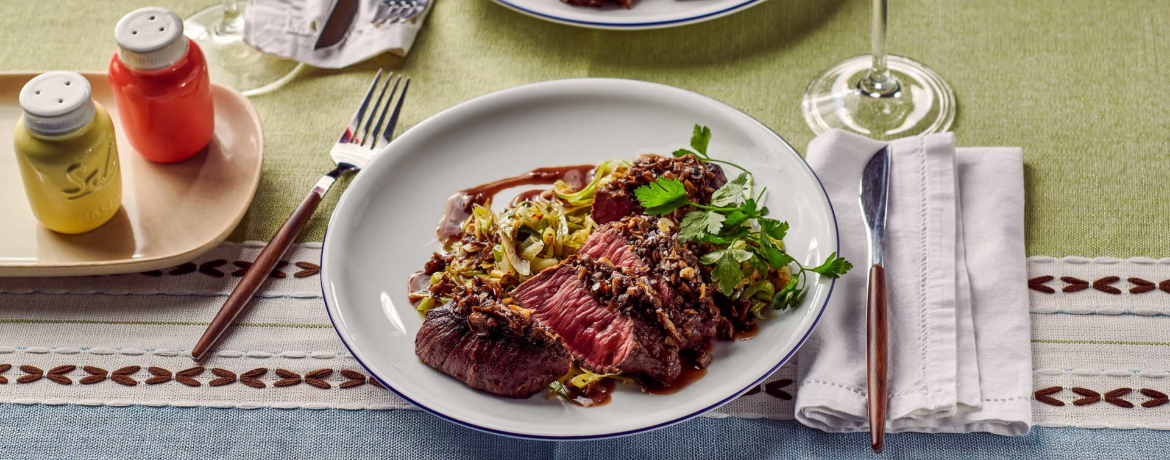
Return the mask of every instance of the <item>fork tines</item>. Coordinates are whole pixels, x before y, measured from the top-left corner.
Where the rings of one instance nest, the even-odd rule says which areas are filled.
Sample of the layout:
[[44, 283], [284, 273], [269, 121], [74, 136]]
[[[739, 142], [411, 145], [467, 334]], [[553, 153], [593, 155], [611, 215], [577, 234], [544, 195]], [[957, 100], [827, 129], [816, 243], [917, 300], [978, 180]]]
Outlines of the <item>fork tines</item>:
[[428, 0], [382, 0], [375, 8], [374, 18], [371, 22], [375, 27], [379, 27], [386, 23], [393, 24], [407, 22], [426, 10], [429, 5]]
[[[383, 70], [379, 69], [369, 87], [361, 104], [338, 142], [343, 143], [355, 144], [372, 149], [375, 149], [390, 142], [397, 124], [403, 103], [411, 80], [400, 75], [395, 78], [393, 72], [389, 73], [382, 82], [381, 88], [371, 107], [371, 101], [382, 77]], [[390, 108], [393, 103], [395, 109], [390, 113]], [[386, 118], [388, 111], [390, 115], [387, 123]], [[394, 80], [392, 88], [390, 80]], [[400, 85], [402, 90], [398, 92]]]

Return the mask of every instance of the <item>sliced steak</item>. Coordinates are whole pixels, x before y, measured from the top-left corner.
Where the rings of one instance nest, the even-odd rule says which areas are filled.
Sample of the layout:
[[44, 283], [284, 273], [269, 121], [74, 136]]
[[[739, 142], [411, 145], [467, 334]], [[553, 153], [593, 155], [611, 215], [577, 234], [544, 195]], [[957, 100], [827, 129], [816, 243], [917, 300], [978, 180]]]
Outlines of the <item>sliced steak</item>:
[[477, 278], [471, 288], [457, 287], [453, 293], [452, 301], [427, 313], [426, 319], [416, 336], [416, 354], [422, 362], [460, 380], [470, 387], [501, 396], [517, 398], [526, 398], [545, 389], [550, 383], [568, 372], [571, 364], [570, 355], [558, 337], [547, 327], [532, 320], [528, 311], [498, 303], [503, 291], [494, 283]]
[[[644, 155], [635, 161], [627, 175], [600, 186], [596, 193], [592, 210], [592, 217], [599, 224], [615, 221], [625, 216], [642, 214], [643, 210], [634, 194], [634, 190], [661, 177], [677, 179], [683, 182], [690, 200], [700, 203], [709, 203], [713, 192], [727, 183], [727, 179], [721, 167], [715, 164], [703, 162], [691, 155], [670, 158], [656, 155]], [[686, 210], [680, 209], [676, 218], [680, 219]]]
[[704, 281], [698, 255], [677, 240], [677, 226], [671, 219], [640, 216], [631, 216], [603, 225], [586, 241], [578, 253], [597, 259], [605, 258], [635, 273], [642, 273], [651, 279], [666, 316], [657, 318], [665, 332], [684, 350], [703, 350], [714, 338], [729, 339], [732, 334], [731, 324], [721, 314], [714, 301], [715, 287]]
[[534, 310], [532, 317], [553, 329], [563, 340], [568, 349], [581, 365], [596, 372], [641, 375], [657, 381], [669, 381], [677, 377], [681, 369], [677, 346], [670, 343], [654, 317], [659, 308], [659, 299], [649, 280], [629, 273], [605, 259], [596, 259], [579, 255], [548, 269], [517, 287], [511, 294], [519, 305]]

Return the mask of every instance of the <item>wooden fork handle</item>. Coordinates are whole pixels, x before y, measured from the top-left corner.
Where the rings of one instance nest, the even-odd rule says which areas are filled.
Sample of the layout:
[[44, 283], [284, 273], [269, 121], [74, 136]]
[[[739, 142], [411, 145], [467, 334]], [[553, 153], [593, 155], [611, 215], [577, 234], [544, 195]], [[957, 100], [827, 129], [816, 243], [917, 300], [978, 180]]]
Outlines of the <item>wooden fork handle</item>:
[[281, 227], [273, 238], [264, 248], [245, 274], [192, 350], [192, 357], [198, 362], [224, 333], [240, 314], [292, 244], [297, 236], [308, 222], [328, 189], [318, 184], [306, 197]]
[[875, 452], [881, 453], [883, 447], [886, 412], [887, 390], [887, 316], [884, 271], [882, 265], [873, 265], [870, 269], [869, 274], [867, 300], [867, 369], [868, 403], [871, 445]]

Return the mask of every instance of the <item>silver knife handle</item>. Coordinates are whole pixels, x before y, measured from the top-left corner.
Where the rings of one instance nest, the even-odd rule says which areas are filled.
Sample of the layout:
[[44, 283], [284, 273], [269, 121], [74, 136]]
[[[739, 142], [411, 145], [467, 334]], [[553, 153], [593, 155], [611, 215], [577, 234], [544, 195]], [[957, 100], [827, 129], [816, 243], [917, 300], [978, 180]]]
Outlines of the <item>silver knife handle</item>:
[[869, 237], [869, 254], [870, 264], [876, 266], [884, 266], [884, 237], [885, 225], [878, 225], [873, 228], [868, 228], [867, 233]]

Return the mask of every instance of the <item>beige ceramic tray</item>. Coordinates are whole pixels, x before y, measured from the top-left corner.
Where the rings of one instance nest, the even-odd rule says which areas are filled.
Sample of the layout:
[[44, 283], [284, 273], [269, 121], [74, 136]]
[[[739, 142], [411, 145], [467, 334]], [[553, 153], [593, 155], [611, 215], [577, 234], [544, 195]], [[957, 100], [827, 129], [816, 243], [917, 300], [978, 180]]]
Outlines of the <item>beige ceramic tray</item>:
[[105, 73], [84, 73], [91, 84], [94, 98], [108, 109], [118, 130], [117, 138], [124, 192], [122, 208], [111, 221], [93, 231], [79, 235], [58, 234], [41, 226], [31, 213], [16, 163], [12, 137], [15, 124], [21, 114], [18, 104], [19, 90], [37, 73], [0, 73], [0, 276], [73, 276], [137, 272], [165, 268], [186, 262], [209, 250], [227, 237], [244, 215], [258, 186], [262, 162], [263, 140], [260, 121], [254, 108], [239, 92], [218, 85], [213, 87], [215, 114], [215, 135], [207, 151], [180, 163], [163, 165], [146, 161], [130, 145], [123, 133]]

